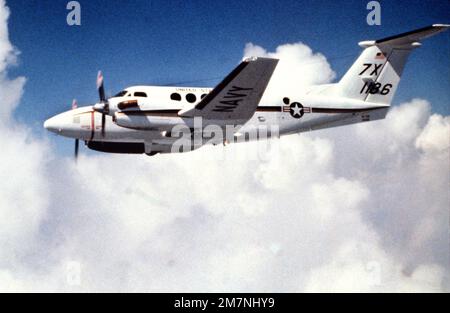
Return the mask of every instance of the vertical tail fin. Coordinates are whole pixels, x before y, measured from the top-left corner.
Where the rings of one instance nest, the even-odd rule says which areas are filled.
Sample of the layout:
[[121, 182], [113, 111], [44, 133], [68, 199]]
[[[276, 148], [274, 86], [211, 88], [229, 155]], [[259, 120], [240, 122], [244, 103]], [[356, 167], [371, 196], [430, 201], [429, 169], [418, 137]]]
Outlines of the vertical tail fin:
[[410, 53], [413, 49], [421, 45], [419, 41], [426, 38], [448, 29], [450, 25], [436, 24], [431, 26], [394, 36], [374, 41], [363, 41], [358, 44], [365, 49], [347, 72], [337, 84], [333, 88], [334, 93], [340, 96], [359, 100], [388, 105], [390, 104], [397, 89], [405, 64]]

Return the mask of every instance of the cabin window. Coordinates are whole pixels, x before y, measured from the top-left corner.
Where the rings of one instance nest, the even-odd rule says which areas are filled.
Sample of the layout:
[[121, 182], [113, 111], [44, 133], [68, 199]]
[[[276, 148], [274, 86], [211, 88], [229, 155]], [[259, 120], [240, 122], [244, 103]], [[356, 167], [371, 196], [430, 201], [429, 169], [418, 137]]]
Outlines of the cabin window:
[[201, 100], [202, 99], [208, 94], [202, 94], [201, 96]]
[[194, 103], [196, 100], [197, 99], [195, 95], [191, 93], [188, 93], [186, 96], [186, 100], [190, 103]]
[[134, 95], [136, 97], [147, 97], [147, 94], [144, 92], [135, 92]]
[[181, 95], [178, 93], [172, 93], [170, 97], [171, 99], [172, 100], [177, 101], [181, 101]]
[[122, 97], [126, 95], [128, 93], [126, 92], [128, 91], [124, 90], [122, 91], [121, 91], [114, 96], [112, 97]]

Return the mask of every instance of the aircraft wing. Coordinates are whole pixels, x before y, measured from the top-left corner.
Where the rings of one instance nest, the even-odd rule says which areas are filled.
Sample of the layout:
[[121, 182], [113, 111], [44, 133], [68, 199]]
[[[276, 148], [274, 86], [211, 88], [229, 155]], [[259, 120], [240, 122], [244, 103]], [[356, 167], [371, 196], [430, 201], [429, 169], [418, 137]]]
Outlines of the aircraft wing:
[[181, 110], [178, 115], [184, 117], [200, 117], [210, 120], [214, 120], [219, 124], [239, 124], [244, 123], [252, 117], [261, 99], [263, 94], [278, 63], [278, 59], [264, 58], [248, 58], [239, 64], [233, 71], [193, 108]]

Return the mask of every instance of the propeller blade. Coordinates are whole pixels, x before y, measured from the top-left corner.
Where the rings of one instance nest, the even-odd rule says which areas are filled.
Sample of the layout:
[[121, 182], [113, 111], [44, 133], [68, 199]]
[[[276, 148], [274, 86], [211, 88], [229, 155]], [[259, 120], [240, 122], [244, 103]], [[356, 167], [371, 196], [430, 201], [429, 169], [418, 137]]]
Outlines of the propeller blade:
[[[75, 144], [74, 155], [75, 161], [77, 161], [79, 149], [79, 139], [75, 139]], [[78, 105], [77, 104], [77, 100], [75, 99], [73, 99], [72, 104], [72, 110], [77, 109]]]
[[99, 97], [101, 102], [106, 102], [105, 92], [104, 89], [103, 76], [101, 71], [99, 71], [97, 77], [97, 88], [99, 92]]
[[103, 138], [105, 135], [105, 124], [106, 120], [105, 113], [102, 113], [101, 132]]
[[75, 148], [74, 155], [76, 161], [78, 157], [79, 147], [79, 139], [76, 139], [75, 142]]
[[99, 96], [100, 100], [99, 108], [101, 105], [101, 110], [100, 108], [96, 109], [94, 105], [94, 110], [96, 110], [102, 113], [101, 132], [103, 138], [105, 135], [106, 113], [107, 115], [109, 112], [109, 104], [105, 96], [104, 83], [103, 75], [101, 71], [99, 71], [97, 77], [97, 88], [99, 92]]

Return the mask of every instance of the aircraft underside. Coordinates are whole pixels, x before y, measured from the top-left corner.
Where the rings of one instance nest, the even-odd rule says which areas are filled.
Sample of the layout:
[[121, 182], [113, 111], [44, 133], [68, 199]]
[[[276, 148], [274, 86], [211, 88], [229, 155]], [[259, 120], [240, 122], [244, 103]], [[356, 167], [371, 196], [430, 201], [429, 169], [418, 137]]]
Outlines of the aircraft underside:
[[[254, 116], [242, 126], [238, 125], [229, 125], [229, 130], [221, 127], [208, 129], [212, 124], [204, 123], [210, 126], [198, 125], [193, 129], [191, 123], [177, 124], [180, 126], [184, 125], [177, 134], [171, 133], [170, 129], [159, 128], [143, 130], [127, 128], [125, 132], [122, 127], [118, 126], [111, 120], [106, 121], [105, 136], [101, 136], [100, 127], [96, 126], [95, 121], [99, 121], [100, 117], [94, 118], [93, 132], [89, 133], [84, 139], [88, 148], [101, 152], [139, 154], [145, 153], [149, 154], [187, 152], [209, 144], [215, 145], [220, 144], [238, 143], [276, 138], [286, 135], [358, 123], [383, 119], [388, 111], [388, 107], [382, 107], [366, 109], [353, 109], [305, 108], [301, 116], [295, 116], [291, 110], [283, 109], [283, 107], [269, 107], [265, 106], [256, 111]], [[177, 119], [177, 117], [166, 116], [157, 117], [163, 120], [166, 125], [170, 125], [169, 119]], [[155, 115], [147, 116], [150, 125]]]

